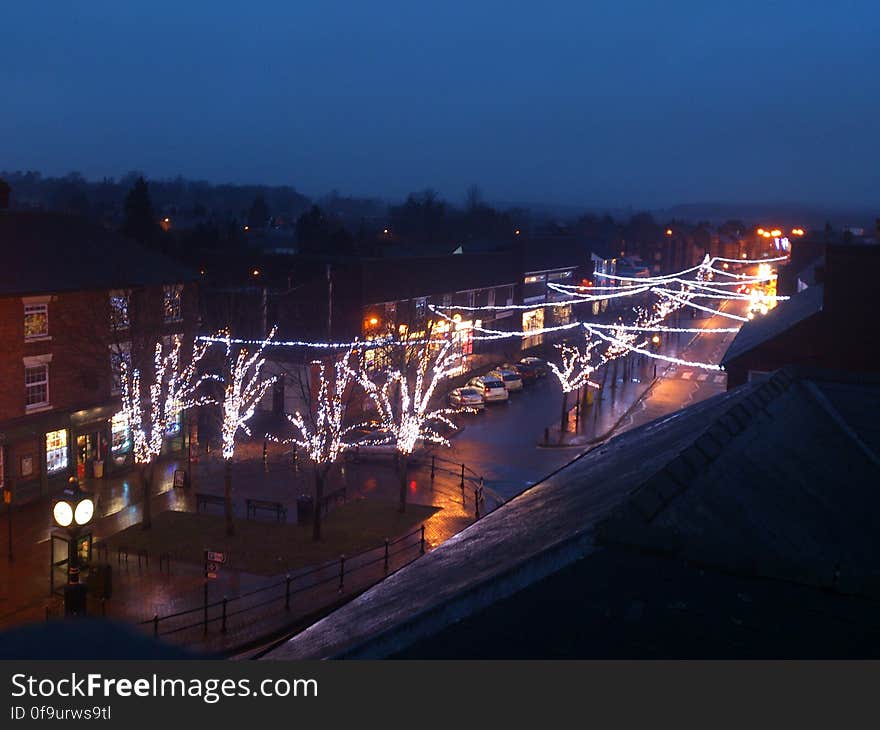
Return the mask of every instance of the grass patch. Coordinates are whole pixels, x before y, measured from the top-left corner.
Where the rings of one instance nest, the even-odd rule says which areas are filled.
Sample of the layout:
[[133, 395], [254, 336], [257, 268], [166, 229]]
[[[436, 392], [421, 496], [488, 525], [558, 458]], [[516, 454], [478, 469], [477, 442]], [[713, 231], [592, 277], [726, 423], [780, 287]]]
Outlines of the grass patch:
[[134, 525], [108, 538], [105, 542], [113, 549], [126, 545], [130, 551], [146, 548], [154, 558], [167, 551], [177, 560], [201, 565], [205, 549], [229, 552], [228, 567], [258, 574], [273, 575], [338, 558], [342, 554], [349, 555], [383, 545], [385, 537], [393, 539], [414, 530], [440, 508], [409, 503], [404, 514], [399, 513], [397, 504], [375, 500], [361, 499], [349, 502], [331, 511], [322, 523], [322, 541], [312, 541], [312, 527], [261, 520], [234, 520], [235, 536], [226, 536], [224, 516], [214, 514], [166, 511], [155, 515], [150, 531]]

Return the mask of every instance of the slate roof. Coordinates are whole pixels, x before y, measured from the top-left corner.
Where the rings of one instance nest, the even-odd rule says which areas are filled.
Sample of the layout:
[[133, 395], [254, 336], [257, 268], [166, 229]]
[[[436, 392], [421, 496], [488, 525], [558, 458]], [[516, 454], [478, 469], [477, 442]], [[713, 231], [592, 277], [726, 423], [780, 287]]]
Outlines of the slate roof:
[[723, 357], [721, 364], [726, 365], [743, 354], [778, 336], [795, 325], [822, 311], [824, 298], [824, 285], [815, 285], [793, 295], [789, 300], [779, 302], [777, 306], [764, 315], [743, 324]]
[[[499, 600], [516, 601], [526, 588], [576, 565], [580, 581], [564, 583], [574, 599], [586, 590], [583, 581], [601, 580], [602, 570], [590, 571], [612, 551], [667, 556], [700, 569], [681, 573], [682, 591], [693, 590], [706, 569], [752, 584], [770, 579], [776, 586], [799, 586], [812, 596], [820, 592], [878, 595], [880, 587], [875, 545], [880, 516], [880, 459], [877, 448], [880, 438], [873, 416], [880, 405], [880, 378], [803, 372], [785, 369], [763, 383], [750, 383], [628, 432], [591, 451], [268, 654], [271, 659], [331, 657], [367, 658], [394, 655], [440, 631], [454, 636], [456, 622], [474, 620]], [[549, 611], [528, 619], [539, 624], [561, 619]], [[792, 600], [793, 593], [765, 591], [776, 609], [783, 594]], [[648, 563], [635, 562], [643, 574]]]
[[38, 212], [0, 212], [0, 254], [4, 268], [0, 276], [0, 296], [11, 296], [80, 290], [94, 290], [179, 283], [196, 280], [196, 274], [157, 252], [145, 248], [119, 234], [93, 224], [83, 218], [62, 214]]

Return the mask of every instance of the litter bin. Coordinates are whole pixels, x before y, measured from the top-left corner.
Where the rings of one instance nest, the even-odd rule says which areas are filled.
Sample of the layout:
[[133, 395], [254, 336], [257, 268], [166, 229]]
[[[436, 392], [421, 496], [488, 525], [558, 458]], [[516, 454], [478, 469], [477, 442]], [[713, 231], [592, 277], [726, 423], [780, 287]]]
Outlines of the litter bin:
[[314, 504], [314, 498], [310, 495], [300, 495], [297, 499], [296, 503], [297, 507], [297, 524], [302, 525], [310, 524], [313, 518]]
[[112, 568], [111, 564], [101, 563], [92, 567], [88, 576], [87, 581], [88, 592], [96, 598], [103, 598], [109, 600], [112, 596]]
[[103, 478], [104, 464], [103, 460], [97, 460], [93, 462], [93, 474], [94, 478], [98, 479]]

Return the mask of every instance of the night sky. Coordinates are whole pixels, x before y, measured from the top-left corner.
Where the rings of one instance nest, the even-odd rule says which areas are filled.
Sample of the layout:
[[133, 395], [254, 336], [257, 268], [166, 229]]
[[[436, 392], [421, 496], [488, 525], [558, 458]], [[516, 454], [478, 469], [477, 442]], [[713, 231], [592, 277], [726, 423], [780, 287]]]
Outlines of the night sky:
[[431, 186], [455, 202], [476, 182], [490, 201], [656, 206], [692, 201], [875, 203], [880, 195], [880, 83], [880, 5], [874, 0], [819, 2], [563, 0], [375, 1], [140, 1], [6, 2], [0, 12], [0, 169], [35, 169], [49, 175], [78, 170], [88, 177], [117, 176], [136, 169], [154, 177], [183, 176], [220, 182], [288, 183], [313, 196], [337, 188], [341, 193], [395, 198]]

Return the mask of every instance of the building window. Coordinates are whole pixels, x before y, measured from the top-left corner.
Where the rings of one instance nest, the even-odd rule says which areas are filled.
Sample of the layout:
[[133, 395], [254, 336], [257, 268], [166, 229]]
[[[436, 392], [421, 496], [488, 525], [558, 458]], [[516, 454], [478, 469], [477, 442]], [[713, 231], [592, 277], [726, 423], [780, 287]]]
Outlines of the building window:
[[37, 364], [25, 367], [25, 403], [26, 409], [47, 405], [49, 402], [48, 379], [48, 364]]
[[475, 300], [476, 294], [474, 291], [469, 291], [467, 294], [467, 307], [474, 307], [476, 299]]
[[182, 285], [164, 286], [164, 320], [167, 322], [178, 321], [182, 319], [182, 309], [181, 305], [182, 291]]
[[495, 288], [487, 290], [487, 307], [491, 307], [495, 306]]
[[514, 286], [508, 287], [507, 298], [506, 305], [512, 305], [514, 301]]
[[48, 337], [48, 304], [25, 304], [24, 309], [24, 330], [25, 340], [31, 340], [44, 338]]
[[129, 327], [130, 323], [129, 316], [129, 295], [127, 291], [111, 291], [109, 298], [110, 303], [111, 321], [111, 326], [115, 329], [123, 329]]
[[172, 437], [176, 436], [180, 433], [181, 429], [182, 414], [183, 413], [179, 412], [174, 420], [169, 422], [165, 430], [165, 435], [168, 437]]
[[120, 411], [111, 418], [111, 450], [113, 454], [123, 454], [128, 452], [131, 447], [130, 431], [127, 418], [124, 411]]
[[423, 297], [415, 299], [415, 315], [417, 323], [423, 322], [425, 318], [427, 309], [427, 298]]
[[452, 306], [453, 298], [453, 294], [444, 294], [442, 298], [442, 306], [445, 308], [449, 308]]
[[62, 429], [56, 431], [46, 432], [46, 460], [48, 473], [55, 473], [66, 469], [68, 465], [68, 438], [66, 429]]

